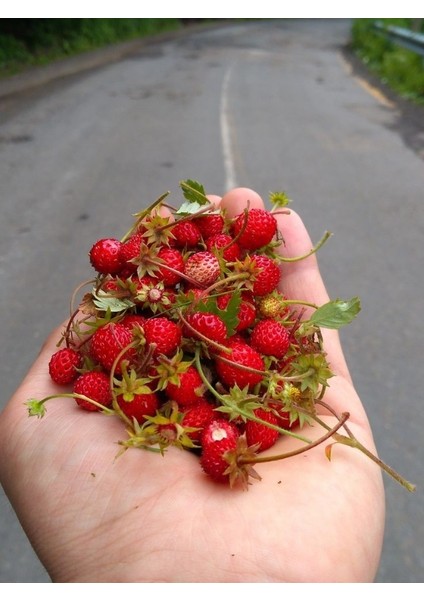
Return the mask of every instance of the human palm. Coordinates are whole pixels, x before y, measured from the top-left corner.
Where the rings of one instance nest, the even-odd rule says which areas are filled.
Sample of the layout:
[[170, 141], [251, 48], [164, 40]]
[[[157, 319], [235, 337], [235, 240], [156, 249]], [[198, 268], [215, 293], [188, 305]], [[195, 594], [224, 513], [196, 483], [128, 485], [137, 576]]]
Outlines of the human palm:
[[[133, 448], [116, 458], [120, 448], [115, 442], [126, 437], [122, 421], [98, 413], [86, 414], [67, 399], [56, 399], [47, 404], [48, 415], [40, 421], [27, 418], [24, 403], [31, 397], [41, 398], [60, 391], [49, 378], [47, 365], [59, 336], [59, 329], [51, 334], [32, 368], [0, 417], [0, 480], [30, 540], [53, 581], [104, 582], [268, 582], [373, 581], [379, 562], [384, 526], [384, 495], [380, 468], [358, 451], [341, 445], [334, 447], [331, 463], [325, 456], [323, 444], [283, 461], [261, 463], [255, 468], [263, 479], [245, 491], [214, 483], [201, 471], [196, 455], [171, 447], [164, 456]], [[336, 331], [324, 331], [325, 349], [334, 374], [324, 400], [337, 413], [350, 412], [349, 428], [370, 451], [375, 451], [367, 417], [352, 384]], [[314, 255], [298, 263], [284, 263], [283, 290], [287, 296], [320, 304], [328, 300]], [[299, 256], [311, 249], [311, 242], [298, 215], [294, 214], [277, 216], [285, 243], [283, 251], [288, 256]], [[225, 196], [223, 203], [232, 215], [240, 212], [246, 197], [237, 190]], [[286, 452], [300, 446], [297, 439], [286, 437], [260, 456]], [[314, 440], [326, 432], [318, 426], [302, 428], [302, 435]], [[338, 420], [323, 409], [322, 419], [332, 427]], [[249, 206], [262, 206], [260, 199], [252, 192]]]

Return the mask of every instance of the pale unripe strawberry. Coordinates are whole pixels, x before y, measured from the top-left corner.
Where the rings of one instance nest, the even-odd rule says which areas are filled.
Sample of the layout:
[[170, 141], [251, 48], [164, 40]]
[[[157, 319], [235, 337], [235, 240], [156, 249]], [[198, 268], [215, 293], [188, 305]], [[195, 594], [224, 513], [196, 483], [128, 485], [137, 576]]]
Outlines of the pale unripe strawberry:
[[209, 286], [217, 280], [220, 274], [220, 267], [219, 262], [215, 255], [208, 251], [200, 251], [190, 255], [185, 264], [185, 274], [192, 279], [197, 282], [198, 285], [204, 287]]

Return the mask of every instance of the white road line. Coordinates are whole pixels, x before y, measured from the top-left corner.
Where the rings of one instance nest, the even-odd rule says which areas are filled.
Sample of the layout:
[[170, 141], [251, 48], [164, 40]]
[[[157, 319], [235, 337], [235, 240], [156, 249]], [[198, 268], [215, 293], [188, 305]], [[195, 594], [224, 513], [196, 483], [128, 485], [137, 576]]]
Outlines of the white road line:
[[230, 119], [230, 114], [228, 98], [228, 94], [229, 84], [234, 65], [230, 65], [227, 69], [224, 76], [221, 92], [220, 111], [220, 125], [225, 177], [225, 192], [237, 186], [235, 170], [234, 153], [232, 142]]

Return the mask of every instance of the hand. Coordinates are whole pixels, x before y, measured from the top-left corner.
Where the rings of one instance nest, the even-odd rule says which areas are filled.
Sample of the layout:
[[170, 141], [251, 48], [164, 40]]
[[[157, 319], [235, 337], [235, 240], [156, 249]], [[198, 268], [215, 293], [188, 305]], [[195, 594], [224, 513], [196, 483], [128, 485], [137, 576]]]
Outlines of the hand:
[[[380, 468], [359, 451], [337, 444], [329, 463], [321, 445], [287, 460], [261, 464], [256, 467], [263, 479], [243, 491], [216, 484], [201, 472], [196, 455], [171, 447], [164, 456], [132, 448], [115, 460], [118, 448], [115, 442], [126, 437], [119, 419], [80, 410], [68, 399], [57, 399], [47, 404], [48, 415], [42, 420], [29, 419], [24, 404], [31, 397], [40, 398], [60, 392], [48, 375], [48, 364], [63, 327], [51, 333], [32, 368], [0, 416], [0, 480], [35, 551], [54, 582], [373, 582], [379, 563], [384, 527], [384, 493]], [[323, 330], [326, 352], [334, 374], [324, 399], [337, 413], [350, 412], [350, 429], [367, 448], [375, 453], [372, 434], [365, 411], [354, 389], [336, 331]], [[329, 301], [314, 254], [303, 261], [283, 264], [283, 291], [289, 298], [304, 299], [320, 305]], [[276, 216], [285, 242], [282, 252], [288, 256], [300, 256], [313, 247], [299, 215], [292, 213]], [[245, 208], [244, 194], [235, 189], [222, 199], [231, 216]], [[277, 454], [299, 446], [298, 440], [283, 437], [268, 453]], [[302, 429], [303, 434], [312, 439], [322, 436], [320, 427]], [[264, 206], [260, 198], [251, 192], [249, 206]], [[332, 427], [337, 421], [329, 413], [320, 416]]]

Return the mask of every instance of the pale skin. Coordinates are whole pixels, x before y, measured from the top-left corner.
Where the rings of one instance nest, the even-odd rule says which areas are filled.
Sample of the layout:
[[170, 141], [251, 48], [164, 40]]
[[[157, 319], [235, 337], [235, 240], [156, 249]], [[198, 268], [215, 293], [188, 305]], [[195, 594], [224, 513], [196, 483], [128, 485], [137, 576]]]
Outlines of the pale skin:
[[[197, 456], [172, 447], [164, 456], [133, 448], [115, 460], [119, 447], [116, 442], [127, 437], [122, 423], [114, 417], [82, 411], [69, 397], [49, 401], [44, 419], [29, 418], [24, 403], [30, 398], [41, 398], [60, 391], [49, 379], [48, 362], [63, 329], [62, 325], [49, 336], [30, 370], [0, 416], [0, 481], [28, 537], [53, 582], [372, 582], [379, 566], [384, 530], [385, 499], [381, 469], [358, 450], [336, 444], [330, 463], [322, 445], [289, 459], [256, 465], [262, 481], [256, 481], [245, 491], [214, 483], [200, 469]], [[351, 431], [371, 452], [376, 453], [369, 421], [349, 375], [337, 332], [328, 330], [324, 332], [326, 353], [334, 374], [324, 400], [339, 414], [348, 411]], [[283, 264], [282, 290], [289, 298], [304, 299], [319, 305], [329, 300], [315, 254], [301, 262]], [[286, 244], [282, 250], [285, 256], [300, 256], [314, 246], [299, 216], [291, 210], [289, 215], [276, 216]], [[238, 188], [225, 195], [221, 203], [234, 216], [246, 206], [264, 206], [257, 193]], [[267, 454], [278, 454], [300, 446], [299, 440], [284, 437]], [[322, 436], [324, 430], [317, 426], [301, 430], [310, 439]], [[323, 412], [322, 417], [332, 427], [338, 420]]]

